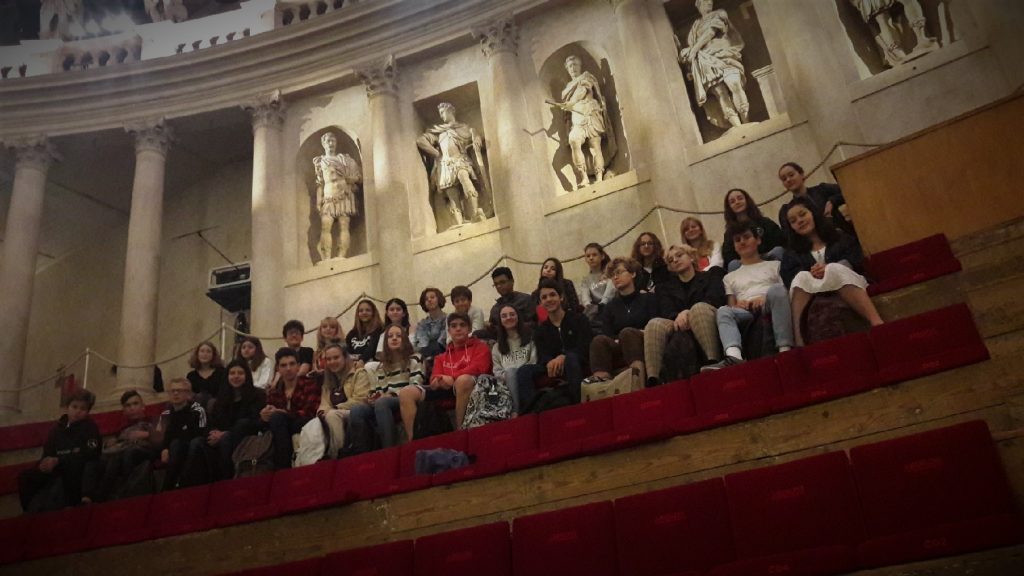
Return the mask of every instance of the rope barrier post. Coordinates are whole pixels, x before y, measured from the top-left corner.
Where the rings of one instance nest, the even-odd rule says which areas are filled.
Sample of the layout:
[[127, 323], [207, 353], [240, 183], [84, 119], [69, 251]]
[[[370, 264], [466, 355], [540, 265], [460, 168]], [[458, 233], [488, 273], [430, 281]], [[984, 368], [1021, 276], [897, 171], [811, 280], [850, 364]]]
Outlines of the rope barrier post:
[[222, 322], [220, 329], [220, 349], [222, 357], [227, 356], [226, 345], [226, 335], [227, 327], [225, 322]]
[[88, 381], [90, 360], [91, 350], [87, 347], [85, 351], [84, 366], [84, 372], [82, 382], [82, 389], [88, 389]]

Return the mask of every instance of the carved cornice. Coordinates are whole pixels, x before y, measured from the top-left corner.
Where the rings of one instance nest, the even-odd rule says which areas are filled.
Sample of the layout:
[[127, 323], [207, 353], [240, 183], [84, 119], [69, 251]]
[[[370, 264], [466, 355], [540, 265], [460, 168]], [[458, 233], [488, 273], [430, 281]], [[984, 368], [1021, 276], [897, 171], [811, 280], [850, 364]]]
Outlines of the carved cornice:
[[61, 160], [54, 145], [44, 135], [33, 136], [3, 141], [3, 146], [14, 151], [16, 161], [15, 171], [24, 167], [33, 168], [43, 172], [47, 171], [52, 162]]
[[170, 143], [174, 140], [172, 130], [165, 122], [164, 117], [148, 119], [124, 125], [125, 130], [134, 137], [136, 154], [145, 151], [151, 151], [166, 156]]
[[503, 52], [517, 53], [519, 37], [518, 30], [512, 14], [510, 13], [487, 24], [473, 29], [471, 33], [479, 42], [484, 55], [489, 58], [493, 55]]
[[368, 98], [374, 98], [381, 95], [397, 95], [398, 87], [398, 76], [397, 63], [393, 54], [389, 54], [384, 58], [355, 69], [356, 76], [365, 84]]
[[265, 127], [267, 128], [280, 129], [284, 123], [286, 104], [279, 89], [260, 96], [243, 103], [241, 107], [252, 115], [253, 130]]

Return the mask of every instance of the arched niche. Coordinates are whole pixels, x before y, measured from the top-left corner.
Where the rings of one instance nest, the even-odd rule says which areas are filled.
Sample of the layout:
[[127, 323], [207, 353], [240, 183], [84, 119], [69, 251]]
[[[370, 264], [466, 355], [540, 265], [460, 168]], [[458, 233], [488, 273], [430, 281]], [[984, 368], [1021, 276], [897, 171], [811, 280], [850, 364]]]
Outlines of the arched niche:
[[[630, 169], [629, 152], [621, 118], [616, 85], [607, 54], [601, 46], [588, 41], [577, 41], [565, 45], [553, 52], [543, 63], [539, 72], [540, 80], [550, 100], [559, 102], [563, 100], [562, 93], [571, 78], [565, 67], [566, 60], [571, 54], [581, 58], [583, 71], [592, 73], [597, 79], [604, 97], [607, 114], [606, 136], [602, 140], [602, 151], [604, 155], [606, 178], [626, 172]], [[570, 114], [554, 106], [548, 106], [547, 129], [549, 153], [552, 169], [560, 189], [564, 192], [573, 191], [577, 176], [573, 167], [568, 136], [571, 125]]]
[[[321, 221], [317, 205], [317, 184], [314, 163], [314, 159], [325, 154], [320, 139], [328, 132], [333, 133], [337, 141], [336, 154], [346, 154], [356, 160], [361, 170], [364, 165], [357, 136], [337, 125], [322, 128], [308, 136], [301, 145], [295, 160], [297, 168], [296, 173], [300, 181], [298, 186], [307, 201], [306, 244], [310, 262], [315, 264], [322, 260], [317, 246], [321, 235]], [[352, 186], [355, 197], [357, 213], [350, 217], [349, 227], [350, 243], [346, 254], [338, 253], [339, 222], [335, 221], [330, 233], [334, 241], [333, 259], [356, 256], [367, 252], [366, 209], [363, 183]]]

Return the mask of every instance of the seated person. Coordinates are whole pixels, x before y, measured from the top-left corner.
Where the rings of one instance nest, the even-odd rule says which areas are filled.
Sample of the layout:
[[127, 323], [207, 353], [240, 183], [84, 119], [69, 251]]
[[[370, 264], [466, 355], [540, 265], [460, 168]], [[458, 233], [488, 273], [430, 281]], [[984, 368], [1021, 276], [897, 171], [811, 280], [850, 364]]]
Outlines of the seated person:
[[[317, 343], [317, 347], [313, 355], [313, 369], [305, 374], [314, 373], [318, 373], [324, 369], [325, 362], [323, 356], [324, 351], [327, 345], [331, 344], [342, 343], [343, 330], [338, 319], [332, 316], [329, 316], [322, 319], [318, 328], [316, 337]], [[300, 371], [300, 376], [304, 375]]]
[[540, 288], [540, 300], [548, 315], [547, 319], [536, 327], [534, 334], [538, 363], [522, 365], [517, 371], [515, 392], [517, 396], [516, 405], [522, 410], [527, 410], [534, 395], [536, 379], [543, 376], [565, 380], [573, 400], [578, 403], [580, 398], [580, 385], [589, 366], [589, 353], [592, 334], [589, 321], [580, 313], [565, 310], [562, 306], [562, 285], [550, 279], [543, 279]]
[[496, 379], [501, 383], [508, 387], [512, 394], [513, 403], [515, 412], [519, 414], [518, 398], [516, 391], [516, 373], [519, 367], [528, 364], [537, 364], [537, 358], [536, 347], [532, 339], [532, 327], [519, 321], [517, 310], [512, 305], [505, 305], [500, 312], [501, 323], [498, 327], [497, 341], [492, 347], [491, 351], [493, 372]]
[[39, 512], [91, 502], [96, 484], [97, 469], [101, 451], [102, 440], [97, 425], [88, 416], [95, 402], [95, 395], [88, 390], [78, 389], [69, 396], [66, 410], [49, 434], [43, 448], [43, 456], [35, 467], [22, 471], [18, 479], [19, 496], [22, 508], [26, 512]]
[[723, 267], [722, 246], [707, 238], [703, 224], [698, 218], [688, 217], [682, 220], [680, 224], [680, 235], [683, 243], [694, 248], [697, 252], [697, 258], [696, 263], [698, 271], [706, 271], [713, 267]]
[[798, 347], [804, 345], [801, 327], [801, 319], [814, 294], [834, 292], [850, 307], [874, 327], [884, 323], [866, 291], [867, 281], [858, 271], [863, 261], [863, 255], [859, 244], [855, 238], [838, 230], [814, 208], [812, 202], [805, 198], [796, 198], [788, 205], [787, 218], [791, 228], [790, 247], [783, 258], [780, 272], [784, 283], [790, 290], [795, 342]]
[[551, 257], [546, 259], [542, 265], [538, 281], [538, 287], [531, 295], [535, 308], [540, 308], [539, 312], [542, 313], [543, 309], [540, 305], [539, 294], [539, 282], [546, 278], [562, 283], [565, 296], [563, 307], [567, 310], [582, 312], [582, 307], [579, 301], [575, 286], [572, 281], [564, 277], [564, 272], [562, 262], [556, 258]]
[[194, 399], [206, 409], [212, 406], [212, 402], [217, 396], [221, 387], [226, 385], [226, 373], [223, 362], [215, 345], [208, 341], [200, 344], [195, 348], [189, 360], [189, 364], [192, 369], [185, 377], [190, 382]]
[[300, 368], [298, 354], [292, 347], [285, 347], [278, 350], [275, 355], [278, 377], [278, 382], [267, 392], [267, 405], [259, 412], [264, 429], [268, 429], [273, 435], [273, 459], [275, 469], [285, 469], [291, 467], [293, 451], [292, 435], [300, 432], [303, 426], [312, 418], [316, 416], [321, 401], [321, 388], [315, 379], [299, 375]]
[[585, 247], [584, 259], [589, 269], [588, 274], [581, 280], [579, 299], [584, 314], [593, 322], [598, 316], [600, 311], [614, 296], [616, 292], [613, 284], [607, 276], [607, 267], [611, 260], [600, 244], [596, 243], [590, 243]]
[[618, 369], [629, 367], [640, 374], [644, 367], [644, 337], [643, 330], [650, 320], [656, 317], [658, 309], [657, 297], [653, 293], [637, 291], [636, 279], [642, 270], [640, 263], [633, 258], [614, 258], [609, 265], [609, 274], [618, 294], [606, 305], [602, 315], [602, 326], [605, 333], [593, 337], [590, 346], [589, 357], [593, 375], [582, 382], [586, 383], [608, 381]]
[[[393, 324], [401, 326], [407, 333], [410, 344], [414, 346], [413, 338], [414, 334], [411, 330], [409, 313], [406, 302], [399, 298], [393, 298], [388, 300], [385, 306], [384, 328]], [[375, 356], [375, 361], [379, 361], [382, 357], [385, 343], [384, 337], [378, 340]], [[367, 366], [368, 371], [373, 372], [377, 368], [374, 366]]]
[[156, 438], [156, 422], [146, 417], [144, 401], [138, 391], [130, 390], [123, 393], [120, 399], [123, 411], [124, 425], [115, 438], [105, 444], [102, 452], [103, 476], [97, 496], [102, 501], [114, 499], [137, 466], [154, 459], [158, 454], [158, 445], [154, 442]]
[[[786, 190], [792, 193], [793, 199], [804, 197], [810, 199], [817, 210], [821, 212], [827, 220], [831, 220], [834, 226], [855, 237], [856, 233], [853, 221], [848, 211], [842, 191], [838, 185], [829, 183], [823, 183], [810, 187], [806, 185], [804, 169], [798, 164], [794, 162], [787, 162], [780, 167], [778, 176]], [[788, 241], [791, 234], [791, 228], [787, 218], [789, 203], [784, 203], [780, 209], [778, 217], [779, 223]]]
[[414, 340], [414, 344], [417, 351], [428, 365], [432, 358], [444, 351], [446, 340], [446, 316], [443, 310], [446, 303], [444, 296], [438, 288], [425, 288], [421, 293], [419, 301], [420, 309], [428, 315], [417, 323]]
[[273, 359], [267, 357], [259, 338], [248, 336], [243, 337], [238, 347], [238, 358], [245, 360], [248, 364], [253, 377], [254, 385], [259, 389], [264, 390], [268, 388], [276, 371]]
[[[727, 303], [723, 281], [724, 271], [719, 267], [714, 267], [705, 272], [697, 271], [696, 261], [697, 251], [689, 245], [675, 245], [670, 247], [666, 255], [667, 268], [674, 276], [657, 286], [658, 317], [651, 320], [644, 329], [644, 349], [648, 386], [660, 384], [666, 342], [676, 334], [690, 333], [696, 341], [706, 359], [717, 362], [722, 358], [716, 321], [716, 310]], [[699, 365], [696, 359], [682, 359], [681, 365]], [[685, 375], [673, 374], [673, 378], [687, 377]]]
[[266, 395], [263, 389], [256, 388], [248, 362], [237, 358], [228, 364], [227, 386], [222, 389], [213, 406], [210, 416], [210, 427], [206, 441], [208, 448], [208, 467], [213, 477], [224, 480], [233, 478], [235, 473], [233, 457], [235, 449], [246, 436], [258, 433], [261, 427], [260, 411], [266, 404]]
[[162, 437], [161, 461], [167, 466], [162, 490], [198, 485], [206, 481], [204, 448], [206, 441], [208, 424], [206, 411], [199, 403], [194, 401], [191, 387], [185, 378], [173, 378], [168, 385], [169, 406], [161, 415], [158, 430]]
[[372, 389], [368, 400], [373, 407], [377, 431], [383, 448], [388, 448], [397, 445], [394, 415], [394, 410], [399, 409], [401, 391], [407, 387], [414, 388], [423, 384], [423, 376], [419, 356], [415, 355], [406, 330], [399, 324], [391, 324], [386, 329], [383, 340], [385, 347], [381, 361], [375, 364], [375, 370], [371, 373]]
[[[282, 329], [282, 334], [287, 346], [295, 351], [298, 364], [298, 376], [304, 376], [313, 370], [315, 353], [312, 348], [302, 346], [305, 333], [304, 324], [298, 320], [293, 319], [286, 322]], [[273, 383], [276, 383], [279, 373], [275, 360], [275, 377]]]
[[655, 285], [667, 279], [669, 275], [663, 257], [663, 246], [659, 238], [653, 232], [643, 232], [635, 240], [630, 257], [641, 265], [641, 271], [636, 274], [635, 282], [637, 291], [642, 292], [653, 292]]
[[352, 328], [347, 334], [345, 340], [348, 353], [352, 358], [358, 368], [364, 367], [366, 363], [373, 361], [378, 348], [379, 341], [384, 327], [379, 311], [375, 303], [368, 299], [363, 299], [358, 304], [356, 310], [356, 317]]
[[[374, 415], [367, 400], [370, 389], [367, 373], [362, 367], [356, 368], [354, 360], [350, 360], [340, 344], [328, 344], [324, 351], [326, 366], [323, 373], [323, 381], [320, 401], [317, 415], [323, 417], [328, 429], [326, 457], [330, 459], [336, 458], [338, 454], [345, 445], [346, 433], [346, 423], [355, 428], [360, 427], [366, 432]], [[366, 451], [371, 447], [363, 447]]]
[[536, 308], [530, 295], [514, 290], [514, 278], [511, 270], [507, 267], [498, 267], [492, 271], [491, 276], [494, 286], [499, 296], [489, 312], [488, 323], [484, 330], [474, 334], [477, 338], [496, 339], [497, 327], [500, 323], [500, 309], [503, 305], [510, 304], [515, 307], [521, 319], [526, 322], [533, 323], [537, 322]]
[[[485, 328], [485, 318], [482, 310], [476, 307], [472, 306], [473, 294], [471, 290], [466, 286], [460, 285], [452, 288], [450, 298], [456, 312], [460, 312], [468, 315], [471, 320], [471, 332], [476, 333]], [[445, 330], [445, 337], [447, 343], [447, 330]]]
[[[736, 188], [727, 192], [724, 201], [724, 210], [726, 227], [727, 231], [739, 222], [752, 222], [762, 240], [759, 250], [762, 260], [774, 260], [781, 261], [785, 250], [786, 238], [778, 224], [763, 215], [756, 203], [746, 191]], [[729, 273], [739, 268], [739, 258], [727, 233], [722, 245], [722, 258], [727, 264], [726, 268]]]
[[754, 314], [760, 312], [770, 313], [772, 320], [772, 327], [777, 348], [781, 352], [789, 350], [793, 345], [792, 322], [788, 295], [779, 273], [780, 261], [763, 261], [757, 251], [760, 241], [753, 222], [740, 222], [732, 230], [733, 244], [740, 257], [741, 265], [737, 270], [726, 275], [723, 280], [727, 297], [727, 305], [720, 307], [716, 314], [719, 334], [726, 357], [720, 362], [702, 367], [702, 371], [724, 368], [744, 362], [740, 329], [754, 320]]

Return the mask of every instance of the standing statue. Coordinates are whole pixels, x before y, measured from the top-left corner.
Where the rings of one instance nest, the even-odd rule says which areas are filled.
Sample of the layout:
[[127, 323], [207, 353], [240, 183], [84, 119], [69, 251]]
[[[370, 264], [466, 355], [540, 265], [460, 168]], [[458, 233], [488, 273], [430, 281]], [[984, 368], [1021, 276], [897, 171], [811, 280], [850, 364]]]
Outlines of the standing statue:
[[[875, 22], [879, 29], [875, 39], [882, 51], [885, 62], [892, 67], [932, 51], [938, 48], [938, 42], [925, 34], [926, 19], [918, 0], [850, 0], [852, 4], [859, 12], [865, 23]], [[891, 12], [897, 4], [902, 5], [904, 14], [916, 37], [916, 44], [909, 56], [898, 41], [899, 25], [893, 21]]]
[[80, 29], [84, 24], [84, 10], [82, 0], [42, 0], [40, 8], [40, 20], [39, 39], [57, 39], [70, 40], [74, 39], [71, 28], [74, 24]]
[[325, 260], [333, 257], [333, 237], [332, 230], [335, 220], [339, 223], [338, 255], [344, 257], [347, 253], [350, 242], [350, 218], [359, 214], [353, 187], [362, 181], [361, 169], [357, 161], [347, 154], [337, 153], [337, 137], [332, 133], [327, 131], [321, 138], [324, 154], [313, 159], [317, 185], [317, 207], [321, 220], [321, 227], [318, 248], [321, 259]]
[[183, 0], [145, 0], [144, 4], [146, 12], [154, 23], [170, 20], [176, 23], [183, 22], [188, 19], [188, 14], [187, 7], [183, 4]]
[[[547, 99], [547, 103], [559, 108], [567, 113], [566, 121], [573, 166], [578, 178], [573, 187], [577, 189], [590, 184], [590, 174], [594, 174], [594, 182], [602, 182], [606, 167], [606, 156], [601, 146], [604, 139], [612, 149], [607, 156], [607, 162], [610, 162], [615, 153], [610, 121], [606, 104], [597, 77], [589, 71], [583, 71], [581, 58], [571, 54], [565, 61], [565, 67], [571, 79], [562, 91], [560, 103]], [[587, 144], [589, 158], [584, 154], [583, 143]]]
[[[744, 90], [745, 70], [742, 61], [743, 39], [737, 30], [733, 27], [725, 10], [714, 10], [712, 0], [696, 0], [695, 5], [701, 16], [693, 24], [687, 36], [688, 47], [682, 47], [678, 37], [675, 38], [680, 62], [689, 67], [688, 75], [692, 78], [697, 104], [703, 108], [710, 122], [721, 129], [728, 129], [748, 122], [749, 103]], [[710, 91], [716, 96], [714, 102], [707, 99]]]
[[417, 139], [417, 146], [424, 154], [424, 159], [427, 163], [432, 191], [445, 194], [449, 210], [455, 222], [452, 227], [464, 225], [464, 214], [468, 214], [472, 222], [480, 222], [487, 218], [479, 205], [479, 193], [475, 182], [481, 182], [484, 187], [488, 186], [480, 140], [469, 125], [456, 120], [454, 104], [443, 102], [437, 106], [443, 123], [434, 125]]

